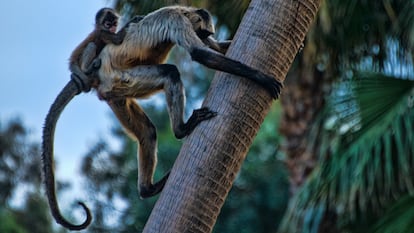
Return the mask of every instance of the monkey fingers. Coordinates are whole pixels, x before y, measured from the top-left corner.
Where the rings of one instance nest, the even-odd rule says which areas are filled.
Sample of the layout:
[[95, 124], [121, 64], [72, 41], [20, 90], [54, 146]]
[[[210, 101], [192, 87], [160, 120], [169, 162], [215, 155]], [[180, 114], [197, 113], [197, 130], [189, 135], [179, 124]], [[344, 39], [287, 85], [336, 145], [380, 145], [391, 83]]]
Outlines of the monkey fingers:
[[188, 120], [187, 123], [185, 123], [183, 127], [182, 134], [176, 134], [175, 136], [179, 139], [180, 139], [190, 134], [200, 122], [210, 119], [216, 116], [218, 112], [211, 111], [208, 107], [204, 107], [199, 109], [194, 110], [192, 114]]

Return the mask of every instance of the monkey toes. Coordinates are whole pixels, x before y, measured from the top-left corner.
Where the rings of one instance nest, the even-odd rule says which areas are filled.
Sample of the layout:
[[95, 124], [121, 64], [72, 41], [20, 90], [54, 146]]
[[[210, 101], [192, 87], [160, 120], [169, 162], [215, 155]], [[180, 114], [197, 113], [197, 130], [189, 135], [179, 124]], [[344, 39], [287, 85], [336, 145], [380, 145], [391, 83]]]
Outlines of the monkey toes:
[[200, 122], [210, 119], [216, 116], [218, 112], [211, 111], [208, 107], [204, 107], [199, 109], [195, 109], [190, 117], [187, 122], [181, 128], [180, 132], [175, 132], [175, 134], [176, 138], [180, 139], [190, 134]]
[[272, 78], [272, 79], [269, 86], [266, 87], [270, 93], [273, 99], [275, 99], [279, 98], [281, 90], [283, 86], [283, 84], [274, 78]]
[[257, 76], [259, 84], [268, 91], [272, 98], [275, 99], [279, 98], [281, 90], [283, 86], [283, 84], [273, 77], [260, 72], [259, 72]]
[[217, 115], [217, 112], [212, 111], [208, 108], [206, 107], [205, 107], [198, 109], [194, 110], [192, 114], [186, 124], [187, 131], [187, 135], [189, 135], [199, 123], [205, 120], [211, 119]]
[[188, 124], [191, 122], [189, 121], [193, 121], [197, 122], [197, 124], [202, 121], [207, 120], [216, 116], [217, 114], [217, 112], [212, 111], [208, 108], [207, 107], [203, 107], [203, 108], [193, 110], [193, 112], [189, 119], [187, 123]]
[[150, 186], [143, 185], [141, 184], [139, 188], [139, 192], [141, 199], [148, 198], [156, 195], [162, 191], [168, 178], [170, 174], [170, 170], [161, 180], [154, 184], [148, 185]]

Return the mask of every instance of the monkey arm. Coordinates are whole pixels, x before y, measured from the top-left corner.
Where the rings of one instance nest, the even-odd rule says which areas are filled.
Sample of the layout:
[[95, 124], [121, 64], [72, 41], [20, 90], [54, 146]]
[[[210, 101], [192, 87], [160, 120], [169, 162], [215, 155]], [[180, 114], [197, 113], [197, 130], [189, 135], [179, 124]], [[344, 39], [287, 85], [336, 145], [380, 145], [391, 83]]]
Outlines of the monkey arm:
[[83, 51], [80, 60], [81, 62], [80, 67], [82, 71], [83, 72], [87, 71], [90, 66], [97, 55], [97, 46], [95, 43], [91, 42], [87, 44], [87, 45]]
[[92, 73], [100, 67], [100, 59], [94, 59], [96, 56], [96, 51], [97, 47], [94, 42], [89, 42], [81, 54], [80, 62], [81, 64], [74, 63], [70, 64], [70, 69], [72, 73], [71, 78], [82, 91], [88, 92], [91, 88], [91, 79], [87, 75]]
[[282, 85], [278, 80], [271, 76], [265, 74], [244, 64], [229, 58], [219, 53], [207, 48], [199, 47], [194, 47], [190, 49], [190, 54], [193, 60], [213, 69], [244, 77], [253, 81], [254, 81], [266, 89], [267, 89], [271, 96], [275, 99], [279, 97], [280, 92]]

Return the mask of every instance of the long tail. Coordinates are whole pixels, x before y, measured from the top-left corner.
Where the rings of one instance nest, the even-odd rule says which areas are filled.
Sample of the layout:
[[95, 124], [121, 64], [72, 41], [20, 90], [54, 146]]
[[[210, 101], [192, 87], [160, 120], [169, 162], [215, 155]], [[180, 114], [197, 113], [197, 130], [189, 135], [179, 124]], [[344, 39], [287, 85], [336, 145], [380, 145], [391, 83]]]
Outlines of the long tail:
[[52, 214], [56, 221], [58, 223], [71, 230], [81, 230], [86, 228], [91, 222], [92, 218], [89, 208], [83, 203], [78, 201], [78, 204], [82, 206], [86, 213], [86, 219], [81, 225], [76, 225], [71, 223], [64, 218], [60, 212], [55, 191], [54, 160], [53, 151], [55, 127], [58, 119], [63, 110], [66, 106], [76, 95], [80, 93], [80, 87], [72, 80], [70, 80], [57, 97], [51, 106], [46, 118], [43, 130], [42, 156], [43, 168], [43, 173], [47, 197], [48, 197], [49, 204]]

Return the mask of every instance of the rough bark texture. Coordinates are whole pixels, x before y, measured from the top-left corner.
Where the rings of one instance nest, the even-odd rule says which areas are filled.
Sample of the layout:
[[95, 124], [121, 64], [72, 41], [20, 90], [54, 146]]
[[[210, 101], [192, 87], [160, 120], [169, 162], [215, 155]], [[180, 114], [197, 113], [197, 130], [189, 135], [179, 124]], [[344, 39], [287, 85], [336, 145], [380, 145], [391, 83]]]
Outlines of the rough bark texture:
[[[211, 232], [221, 208], [252, 142], [259, 128], [273, 101], [264, 89], [253, 83], [232, 75], [221, 73], [217, 73], [203, 105], [208, 107], [218, 112], [218, 116], [211, 120], [204, 122], [187, 138], [175, 163], [168, 181], [145, 227], [143, 232]], [[227, 55], [228, 56], [274, 76], [279, 80], [283, 80], [300, 46], [320, 4], [319, 0], [288, 1], [280, 0], [253, 0], [244, 17]]]

